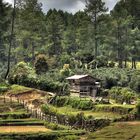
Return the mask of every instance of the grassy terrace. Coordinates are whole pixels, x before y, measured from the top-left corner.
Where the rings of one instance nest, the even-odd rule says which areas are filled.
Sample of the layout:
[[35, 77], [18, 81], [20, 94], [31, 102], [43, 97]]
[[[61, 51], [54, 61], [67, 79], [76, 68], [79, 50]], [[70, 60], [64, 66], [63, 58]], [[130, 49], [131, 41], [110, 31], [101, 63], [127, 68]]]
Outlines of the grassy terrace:
[[8, 91], [9, 95], [10, 93], [14, 94], [17, 94], [30, 91], [34, 89], [30, 88], [18, 85], [12, 85]]
[[28, 119], [4, 119], [6, 120], [1, 119], [0, 122], [0, 126], [10, 126], [8, 125], [13, 126], [24, 126], [28, 125], [32, 126], [36, 125], [37, 126], [44, 125], [44, 121], [43, 121], [36, 119], [30, 118], [26, 118]]
[[14, 114], [18, 115], [23, 114], [27, 114], [26, 110], [23, 108], [23, 105], [21, 105], [15, 102], [11, 103], [10, 100], [6, 99], [4, 103], [4, 101], [3, 97], [0, 97], [0, 116], [10, 115], [14, 115]]
[[34, 131], [30, 132], [29, 131], [27, 132], [21, 132], [13, 133], [15, 132], [10, 133], [4, 132], [2, 133], [1, 131], [0, 136], [0, 140], [2, 137], [2, 140], [4, 139], [7, 140], [13, 140], [17, 139], [16, 140], [26, 139], [30, 140], [28, 139], [33, 140], [46, 140], [44, 139], [49, 140], [80, 140], [81, 135], [84, 135], [85, 133], [84, 131], [76, 130], [77, 131], [73, 130], [69, 131], [68, 130], [58, 131], [51, 131], [46, 129], [45, 131], [40, 131], [34, 132], [36, 131], [32, 132]]
[[140, 122], [123, 122], [119, 123], [114, 123], [109, 126], [102, 129], [96, 132], [90, 134], [90, 136], [88, 136], [87, 140], [95, 140], [93, 139], [100, 140], [140, 140]]
[[99, 104], [95, 106], [98, 107], [105, 107], [103, 106], [108, 107], [112, 107], [110, 106], [115, 107], [116, 106], [126, 108], [133, 108], [131, 109], [135, 108], [135, 105], [129, 105], [125, 104], [127, 105], [118, 104], [114, 103], [116, 104], [105, 105], [107, 104]]
[[119, 118], [122, 116], [116, 113], [108, 112], [96, 112], [91, 110], [87, 111], [84, 111], [72, 108], [71, 106], [59, 107], [50, 106], [55, 110], [56, 110], [57, 113], [61, 114], [65, 114], [70, 115], [68, 114], [72, 115], [70, 114], [74, 115], [78, 115], [77, 114], [82, 112], [83, 113], [84, 113], [86, 117], [91, 116], [92, 116], [98, 119], [99, 118], [111, 118], [109, 119], [115, 118]]
[[[115, 119], [120, 118], [124, 115], [127, 114], [132, 111], [135, 107], [135, 105], [126, 105], [118, 104], [114, 102], [113, 104], [99, 104], [95, 105], [90, 103], [89, 105], [90, 99], [85, 99], [85, 100], [77, 98], [61, 97], [60, 98], [58, 97], [53, 104], [49, 105], [46, 105], [50, 107], [50, 110], [52, 110], [57, 113], [60, 114], [72, 115], [76, 115], [80, 113], [84, 113], [85, 117], [92, 116], [96, 119]], [[88, 108], [85, 108], [86, 107]]]

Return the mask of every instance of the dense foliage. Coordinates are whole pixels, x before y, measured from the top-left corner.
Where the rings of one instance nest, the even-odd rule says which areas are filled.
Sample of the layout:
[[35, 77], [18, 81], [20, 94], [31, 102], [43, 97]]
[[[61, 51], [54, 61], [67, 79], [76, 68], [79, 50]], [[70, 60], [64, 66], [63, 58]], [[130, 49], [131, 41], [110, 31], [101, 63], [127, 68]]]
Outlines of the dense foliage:
[[114, 87], [109, 91], [111, 99], [114, 99], [117, 103], [121, 103], [121, 104], [125, 103], [129, 104], [135, 100], [136, 98], [136, 93], [130, 89], [128, 88], [116, 87]]
[[[14, 35], [12, 43], [11, 56], [11, 62], [14, 64], [21, 61], [29, 62], [34, 62], [36, 55], [43, 54], [47, 56], [49, 61], [47, 61], [50, 68], [63, 67], [64, 64], [70, 64], [70, 67], [75, 68], [87, 67], [94, 68], [104, 66], [106, 67], [108, 61], [118, 61], [119, 67], [127, 67], [127, 61], [132, 61], [132, 68], [136, 68], [136, 60], [139, 60], [139, 46], [140, 42], [139, 37], [140, 32], [139, 30], [140, 26], [139, 15], [139, 0], [130, 0], [122, 1], [118, 2], [114, 8], [110, 13], [106, 13], [107, 9], [104, 2], [101, 0], [96, 0], [92, 1], [88, 0], [85, 11], [82, 12], [80, 11], [74, 14], [69, 13], [54, 9], [49, 10], [47, 14], [43, 13], [42, 8], [42, 4], [35, 0], [30, 1], [24, 0], [20, 0], [16, 5], [16, 14], [14, 30]], [[0, 31], [0, 39], [1, 59], [0, 61], [4, 64], [6, 63], [7, 55], [6, 56], [7, 50], [8, 40], [10, 20], [11, 7], [3, 1], [1, 1], [0, 8], [1, 12], [0, 13]]]
[[68, 105], [72, 107], [73, 108], [84, 110], [91, 110], [94, 106], [93, 102], [89, 100], [83, 100], [78, 98], [64, 97], [66, 96], [62, 97], [58, 97], [51, 103], [54, 105], [59, 107], [68, 106]]
[[[129, 88], [138, 93], [140, 92], [140, 74], [138, 70], [134, 70], [138, 66], [136, 62], [140, 59], [139, 55], [140, 49], [139, 50], [140, 40], [140, 32], [139, 7], [140, 3], [139, 0], [120, 0], [111, 11], [107, 13], [108, 8], [107, 8], [102, 0], [87, 0], [85, 11], [80, 11], [74, 14], [69, 13], [61, 10], [51, 9], [46, 13], [43, 13], [42, 4], [37, 0], [21, 0], [16, 3], [15, 11], [14, 34], [10, 35], [10, 21], [13, 8], [2, 0], [0, 4], [0, 59], [0, 83], [5, 74], [6, 66], [8, 55], [9, 40], [12, 39], [12, 47], [10, 51], [10, 63], [12, 63], [8, 80], [12, 84], [17, 84], [49, 91], [53, 91], [59, 94], [68, 94], [68, 85], [65, 78], [74, 74], [89, 74], [101, 80], [102, 86], [103, 88], [112, 90], [111, 97], [117, 99], [117, 102], [125, 102], [129, 103], [135, 93], [129, 89]], [[110, 89], [114, 86], [125, 87], [129, 87], [123, 89]], [[76, 104], [77, 101], [72, 101]], [[133, 70], [130, 70], [131, 66]], [[115, 98], [113, 94], [117, 96]]]

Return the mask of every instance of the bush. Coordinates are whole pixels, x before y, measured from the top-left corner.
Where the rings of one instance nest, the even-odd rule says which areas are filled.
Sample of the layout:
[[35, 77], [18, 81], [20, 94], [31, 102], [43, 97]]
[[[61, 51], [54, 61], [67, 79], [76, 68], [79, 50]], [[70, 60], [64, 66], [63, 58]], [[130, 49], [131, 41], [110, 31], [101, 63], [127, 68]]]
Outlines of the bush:
[[113, 87], [109, 92], [110, 98], [115, 100], [117, 103], [121, 103], [122, 104], [123, 102], [127, 102], [125, 103], [130, 104], [132, 100], [136, 99], [136, 93], [132, 90], [129, 88], [115, 87]]
[[2, 93], [8, 91], [9, 87], [6, 85], [0, 85], [0, 93]]
[[65, 127], [62, 126], [54, 123], [46, 122], [44, 123], [46, 124], [44, 124], [46, 128], [53, 130], [65, 130]]
[[23, 62], [21, 62], [17, 64], [10, 74], [9, 79], [9, 83], [12, 84], [16, 84], [25, 86], [33, 88], [37, 88], [45, 91], [56, 92], [56, 90], [59, 95], [62, 91], [63, 94], [68, 94], [68, 87], [66, 82], [63, 82], [64, 79], [60, 78], [60, 72], [58, 71], [50, 73], [52, 72], [50, 72], [46, 74], [38, 75], [36, 75], [34, 69], [30, 67], [27, 63]]
[[74, 98], [63, 96], [62, 96], [55, 98], [55, 99], [52, 104], [56, 106], [60, 107], [64, 106], [69, 105], [73, 108], [84, 110], [89, 110], [93, 108], [94, 107], [94, 103], [90, 100], [82, 100], [78, 98]]
[[103, 56], [99, 56], [91, 62], [89, 63], [90, 65], [90, 67], [94, 68], [107, 67], [108, 63], [108, 61], [107, 57], [106, 57], [102, 55]]
[[30, 65], [24, 62], [21, 62], [17, 64], [13, 69], [10, 74], [9, 79], [8, 79], [10, 84], [17, 84], [26, 86], [30, 85], [30, 87], [34, 86], [36, 81], [36, 75], [34, 69], [29, 66]]
[[80, 139], [80, 137], [75, 135], [72, 135], [68, 136], [70, 135], [67, 136], [58, 138], [58, 140], [76, 140]]
[[97, 69], [90, 71], [90, 73], [89, 74], [96, 78], [100, 79], [102, 82], [103, 89], [104, 88], [109, 89], [113, 87], [114, 86], [120, 86], [125, 87], [129, 85], [129, 74], [130, 74], [133, 72], [126, 69], [112, 68], [99, 68], [101, 69]]
[[48, 105], [42, 105], [41, 110], [46, 114], [55, 115], [57, 112], [57, 110], [52, 107]]
[[131, 78], [131, 80], [129, 84], [130, 88], [131, 88], [137, 92], [140, 92], [140, 72], [139, 71], [135, 71], [137, 72], [134, 72]]
[[41, 54], [37, 56], [35, 62], [35, 70], [37, 74], [39, 74], [46, 73], [48, 69], [48, 65], [46, 56], [42, 54]]
[[136, 106], [137, 114], [140, 115], [140, 101], [139, 101]]

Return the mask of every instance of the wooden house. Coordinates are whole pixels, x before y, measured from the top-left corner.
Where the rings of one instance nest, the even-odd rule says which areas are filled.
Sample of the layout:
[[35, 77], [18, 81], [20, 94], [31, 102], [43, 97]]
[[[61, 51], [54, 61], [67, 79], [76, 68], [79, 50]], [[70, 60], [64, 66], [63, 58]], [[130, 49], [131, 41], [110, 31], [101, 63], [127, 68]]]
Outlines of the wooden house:
[[96, 79], [89, 75], [76, 75], [66, 78], [69, 82], [70, 86], [70, 90], [71, 96], [86, 97], [96, 97], [99, 87], [100, 89], [100, 84], [99, 80]]

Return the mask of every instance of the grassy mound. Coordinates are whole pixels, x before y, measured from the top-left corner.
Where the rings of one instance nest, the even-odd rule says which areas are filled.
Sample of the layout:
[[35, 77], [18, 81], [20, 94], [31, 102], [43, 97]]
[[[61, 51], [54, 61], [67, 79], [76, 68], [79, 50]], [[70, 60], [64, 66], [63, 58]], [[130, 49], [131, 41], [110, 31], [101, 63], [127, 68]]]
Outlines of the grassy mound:
[[92, 139], [101, 140], [132, 140], [130, 139], [135, 140], [139, 140], [140, 136], [140, 122], [128, 122], [124, 123], [123, 122], [119, 123], [115, 123], [109, 126], [104, 128], [101, 130], [90, 134], [90, 136], [88, 136], [87, 140], [94, 140]]

